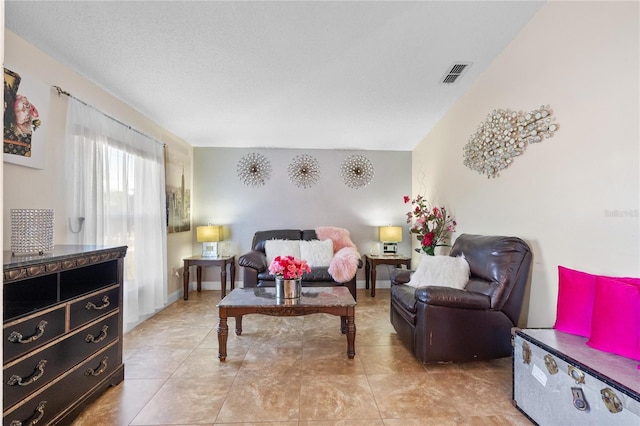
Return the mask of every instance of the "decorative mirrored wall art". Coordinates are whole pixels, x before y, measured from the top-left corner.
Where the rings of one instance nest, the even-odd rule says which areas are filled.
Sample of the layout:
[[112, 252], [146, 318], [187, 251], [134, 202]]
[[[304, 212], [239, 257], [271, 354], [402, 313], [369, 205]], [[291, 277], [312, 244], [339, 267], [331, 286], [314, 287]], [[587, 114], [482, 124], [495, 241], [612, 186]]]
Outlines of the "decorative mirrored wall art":
[[558, 126], [553, 120], [551, 108], [547, 105], [527, 113], [501, 109], [495, 110], [486, 117], [485, 121], [480, 124], [476, 132], [470, 136], [468, 143], [464, 146], [463, 165], [481, 174], [486, 174], [488, 178], [497, 177], [500, 171], [510, 166], [515, 158], [523, 154], [528, 144], [541, 142], [545, 138], [552, 137]]
[[268, 159], [264, 155], [256, 153], [250, 153], [242, 157], [237, 166], [237, 173], [238, 177], [245, 185], [253, 187], [259, 187], [264, 185], [269, 180], [271, 173], [271, 165]]
[[303, 153], [302, 155], [296, 156], [288, 166], [288, 172], [289, 180], [297, 186], [304, 188], [308, 188], [314, 185], [320, 179], [320, 168], [318, 160], [314, 157]]
[[343, 161], [340, 171], [342, 179], [347, 186], [353, 188], [361, 188], [367, 186], [372, 180], [374, 176], [374, 167], [369, 159], [362, 155], [351, 155]]

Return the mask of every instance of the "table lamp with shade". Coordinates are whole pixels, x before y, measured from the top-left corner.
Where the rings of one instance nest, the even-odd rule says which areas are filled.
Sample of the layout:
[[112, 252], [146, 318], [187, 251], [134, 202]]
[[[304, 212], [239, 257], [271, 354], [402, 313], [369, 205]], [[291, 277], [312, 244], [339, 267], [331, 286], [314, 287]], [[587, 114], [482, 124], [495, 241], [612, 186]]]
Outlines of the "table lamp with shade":
[[197, 226], [197, 241], [202, 243], [202, 257], [213, 258], [218, 258], [218, 242], [223, 240], [222, 226], [218, 225], [208, 225], [206, 226]]
[[398, 245], [397, 243], [402, 241], [402, 227], [398, 226], [387, 226], [379, 226], [379, 239], [382, 243], [383, 247], [383, 255], [396, 255], [398, 250]]

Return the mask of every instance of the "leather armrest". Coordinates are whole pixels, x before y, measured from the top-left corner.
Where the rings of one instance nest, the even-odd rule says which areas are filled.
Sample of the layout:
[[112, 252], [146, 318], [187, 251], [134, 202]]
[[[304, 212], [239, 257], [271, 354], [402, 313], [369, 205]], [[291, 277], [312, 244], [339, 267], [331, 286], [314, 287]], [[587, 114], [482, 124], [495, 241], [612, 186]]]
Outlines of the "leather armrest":
[[415, 299], [420, 302], [430, 305], [469, 309], [484, 310], [489, 310], [491, 307], [491, 301], [489, 296], [480, 293], [448, 287], [438, 286], [427, 286], [415, 289]]
[[258, 251], [253, 250], [239, 257], [238, 262], [239, 266], [251, 268], [261, 272], [267, 269], [267, 262], [265, 253]]
[[391, 285], [396, 285], [405, 284], [409, 282], [411, 277], [412, 270], [403, 269], [399, 268], [393, 268], [390, 273], [390, 279]]

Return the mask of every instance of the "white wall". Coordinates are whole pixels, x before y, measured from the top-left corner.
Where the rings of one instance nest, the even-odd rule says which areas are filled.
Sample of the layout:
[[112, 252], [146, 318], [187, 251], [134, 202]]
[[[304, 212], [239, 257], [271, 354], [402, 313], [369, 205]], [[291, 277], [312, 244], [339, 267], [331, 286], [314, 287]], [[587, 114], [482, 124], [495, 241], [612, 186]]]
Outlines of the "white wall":
[[[378, 243], [377, 226], [391, 224], [405, 227], [403, 241], [399, 246], [399, 251], [409, 255], [410, 241], [405, 214], [408, 209], [403, 203], [403, 197], [411, 191], [411, 153], [394, 151], [305, 150], [281, 149], [194, 148], [194, 168], [193, 219], [194, 225], [202, 225], [210, 222], [224, 225], [225, 237], [235, 255], [240, 255], [250, 250], [253, 235], [256, 231], [274, 229], [312, 229], [318, 226], [336, 226], [348, 229], [361, 254], [369, 253], [371, 244]], [[257, 152], [268, 158], [272, 166], [271, 178], [264, 186], [257, 188], [247, 186], [237, 178], [237, 164], [242, 157], [251, 152]], [[340, 166], [344, 159], [355, 154], [365, 155], [375, 167], [375, 177], [367, 187], [356, 189], [346, 187], [340, 176]], [[297, 187], [288, 180], [287, 168], [294, 157], [303, 154], [312, 155], [318, 160], [321, 174], [319, 181], [315, 186], [306, 189]], [[204, 281], [219, 281], [213, 268], [205, 271]], [[379, 275], [381, 282], [388, 279], [387, 270], [380, 266]], [[194, 253], [201, 251], [201, 245], [195, 241], [194, 234], [193, 247]], [[364, 280], [364, 268], [358, 272], [358, 280]], [[237, 279], [241, 281], [243, 275], [240, 271]]]
[[[64, 131], [66, 116], [66, 96], [58, 97], [54, 89], [51, 88], [46, 143], [46, 161], [44, 171], [8, 163], [4, 163], [3, 201], [3, 217], [8, 219], [10, 208], [53, 208], [55, 213], [55, 244], [63, 244], [67, 242], [68, 229], [64, 195]], [[37, 80], [48, 86], [56, 85], [78, 98], [117, 119], [167, 144], [169, 150], [176, 148], [187, 151], [192, 157], [192, 147], [99, 87], [53, 59], [45, 53], [31, 45], [11, 31], [5, 30], [4, 54], [6, 66]], [[171, 272], [182, 265], [182, 258], [191, 254], [191, 233], [168, 234], [168, 290], [170, 294], [181, 286], [182, 281]], [[3, 220], [3, 246], [8, 250], [10, 246], [10, 220]]]
[[[531, 327], [551, 327], [555, 320], [558, 265], [600, 274], [640, 276], [639, 159], [639, 2], [548, 2], [413, 152], [413, 191], [444, 202], [458, 218], [458, 232], [520, 236], [532, 246], [534, 257], [527, 325]], [[489, 179], [463, 166], [463, 147], [489, 112], [495, 109], [531, 110], [549, 103], [560, 126], [554, 137], [532, 146], [496, 179]]]

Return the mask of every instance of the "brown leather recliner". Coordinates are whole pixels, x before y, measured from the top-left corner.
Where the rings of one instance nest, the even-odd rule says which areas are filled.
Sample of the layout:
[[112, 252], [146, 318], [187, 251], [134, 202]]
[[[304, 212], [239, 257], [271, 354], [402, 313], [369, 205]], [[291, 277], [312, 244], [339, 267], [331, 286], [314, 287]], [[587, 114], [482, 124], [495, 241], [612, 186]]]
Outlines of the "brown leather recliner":
[[391, 273], [391, 297], [390, 320], [404, 344], [409, 348], [421, 362], [469, 361], [499, 358], [511, 355], [511, 328], [517, 326], [522, 307], [525, 290], [529, 278], [532, 256], [529, 246], [522, 240], [515, 237], [487, 236], [462, 234], [455, 241], [449, 256], [464, 255], [470, 266], [470, 279], [463, 290], [442, 286], [431, 286], [415, 288], [404, 284], [408, 282], [412, 271], [394, 268]]

